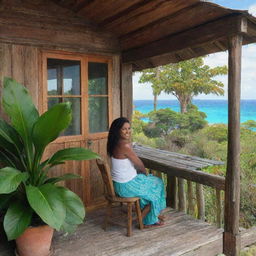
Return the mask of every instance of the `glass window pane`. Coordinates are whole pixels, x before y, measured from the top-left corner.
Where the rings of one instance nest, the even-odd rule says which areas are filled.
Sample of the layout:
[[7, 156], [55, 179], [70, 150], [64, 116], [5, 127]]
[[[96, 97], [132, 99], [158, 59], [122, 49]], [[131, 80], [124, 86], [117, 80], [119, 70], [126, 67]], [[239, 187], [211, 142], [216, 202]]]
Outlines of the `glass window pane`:
[[108, 129], [108, 98], [106, 97], [90, 97], [89, 100], [89, 129], [90, 133], [103, 132], [107, 131]]
[[72, 106], [72, 119], [71, 123], [68, 128], [64, 131], [63, 135], [77, 135], [81, 134], [81, 99], [79, 98], [64, 98], [64, 102], [71, 102]]
[[61, 88], [62, 87], [58, 86], [57, 73], [57, 68], [48, 68], [48, 95], [60, 95], [61, 93]]
[[89, 88], [89, 95], [107, 95], [108, 93], [108, 64], [106, 63], [101, 63], [89, 62], [88, 67], [88, 72], [89, 82], [88, 80]]
[[63, 67], [64, 79], [63, 83], [64, 85], [64, 94], [75, 95], [80, 95], [80, 63], [77, 61], [72, 61], [72, 64], [66, 65], [68, 66]]
[[48, 95], [64, 95], [62, 94], [71, 95], [80, 95], [80, 61], [68, 60], [57, 59], [53, 59], [49, 58], [47, 61], [48, 77]]

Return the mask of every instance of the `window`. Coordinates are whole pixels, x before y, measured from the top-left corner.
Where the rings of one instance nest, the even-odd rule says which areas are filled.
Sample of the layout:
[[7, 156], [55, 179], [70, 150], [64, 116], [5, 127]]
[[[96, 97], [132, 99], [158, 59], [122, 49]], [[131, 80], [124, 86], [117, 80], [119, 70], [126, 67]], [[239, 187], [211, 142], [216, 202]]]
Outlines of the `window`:
[[44, 111], [61, 102], [71, 102], [72, 106], [72, 121], [69, 127], [65, 131], [62, 136], [80, 136], [106, 133], [108, 131], [110, 106], [109, 98], [110, 64], [110, 59], [106, 58], [95, 58], [84, 56], [76, 56], [46, 53], [43, 56], [43, 64], [45, 81], [44, 96]]
[[63, 135], [77, 135], [81, 134], [81, 97], [80, 82], [81, 78], [80, 73], [81, 68], [80, 61], [68, 60], [62, 60], [49, 58], [47, 61], [47, 82], [48, 109], [58, 103], [70, 101], [71, 102], [72, 110], [72, 120], [70, 126], [65, 130]]
[[108, 127], [108, 64], [104, 63], [88, 62], [88, 73], [89, 95], [89, 129], [90, 133], [93, 133], [107, 131]]

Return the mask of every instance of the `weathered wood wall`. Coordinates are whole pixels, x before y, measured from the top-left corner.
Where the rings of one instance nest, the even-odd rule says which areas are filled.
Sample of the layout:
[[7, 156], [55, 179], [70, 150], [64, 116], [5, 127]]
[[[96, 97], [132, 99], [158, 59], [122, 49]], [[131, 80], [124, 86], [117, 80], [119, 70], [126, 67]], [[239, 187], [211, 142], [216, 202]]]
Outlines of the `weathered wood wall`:
[[[70, 12], [54, 5], [49, 1], [43, 1], [39, 0], [35, 1], [0, 1], [0, 92], [1, 94], [3, 83], [3, 78], [7, 76], [11, 77], [23, 84], [28, 88], [33, 98], [35, 105], [42, 111], [42, 70], [41, 51], [54, 50], [63, 51], [73, 54], [81, 53], [83, 54], [108, 56], [112, 57], [112, 78], [110, 99], [113, 107], [112, 109], [111, 118], [115, 118], [120, 116], [120, 57], [118, 41], [111, 34], [100, 30], [96, 27], [76, 17]], [[88, 207], [93, 207], [103, 200], [103, 186], [100, 175], [93, 162], [85, 162], [69, 161], [65, 165], [61, 165], [52, 170], [51, 175], [63, 174], [67, 172], [73, 172], [80, 175], [84, 178], [65, 182], [65, 184], [79, 195]], [[60, 149], [71, 147], [88, 147], [106, 157], [106, 135], [100, 138], [90, 139], [90, 146], [87, 139], [79, 141], [67, 141], [55, 142], [50, 145], [44, 157], [46, 157]], [[0, 107], [0, 116], [6, 118], [1, 106]]]

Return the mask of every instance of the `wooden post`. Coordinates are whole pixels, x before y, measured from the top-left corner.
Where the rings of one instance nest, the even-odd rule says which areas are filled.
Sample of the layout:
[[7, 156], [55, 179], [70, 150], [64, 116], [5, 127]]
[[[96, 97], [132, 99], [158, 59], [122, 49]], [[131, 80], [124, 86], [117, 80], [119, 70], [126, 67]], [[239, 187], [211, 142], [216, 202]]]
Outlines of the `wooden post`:
[[132, 77], [132, 65], [130, 64], [122, 64], [121, 73], [121, 114], [122, 116], [127, 118], [131, 121], [132, 117], [133, 107], [133, 96]]
[[229, 69], [228, 76], [228, 144], [227, 167], [225, 189], [225, 204], [223, 246], [223, 251], [226, 256], [239, 256], [241, 240], [239, 230], [240, 192], [240, 111], [241, 77], [241, 62], [242, 40], [242, 35], [236, 35], [231, 37], [229, 43], [229, 60], [228, 65]]

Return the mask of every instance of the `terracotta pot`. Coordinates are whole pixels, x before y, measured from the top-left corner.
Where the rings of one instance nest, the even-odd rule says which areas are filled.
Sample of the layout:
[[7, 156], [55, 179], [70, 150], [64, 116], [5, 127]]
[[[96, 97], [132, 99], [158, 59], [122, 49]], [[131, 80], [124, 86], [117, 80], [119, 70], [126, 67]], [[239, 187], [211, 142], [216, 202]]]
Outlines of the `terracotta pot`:
[[16, 255], [21, 256], [47, 256], [51, 254], [50, 250], [52, 238], [53, 236], [53, 228], [50, 227], [46, 225], [43, 226], [33, 227], [31, 227], [27, 228], [22, 235], [17, 238], [16, 241], [16, 245], [17, 249], [16, 251]]

